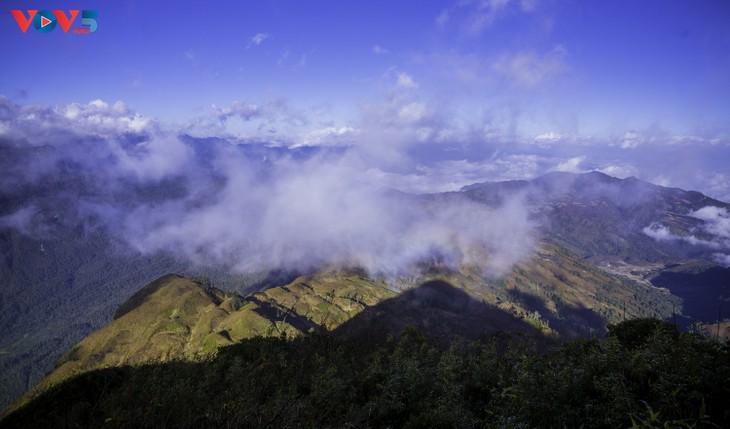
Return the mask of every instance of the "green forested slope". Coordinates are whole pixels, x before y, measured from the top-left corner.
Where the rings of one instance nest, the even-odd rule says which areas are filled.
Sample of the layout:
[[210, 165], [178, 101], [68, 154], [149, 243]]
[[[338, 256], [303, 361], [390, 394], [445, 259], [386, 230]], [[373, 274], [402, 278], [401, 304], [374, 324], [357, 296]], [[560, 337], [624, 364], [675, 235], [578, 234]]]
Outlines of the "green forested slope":
[[640, 319], [616, 325], [607, 339], [580, 339], [546, 351], [540, 340], [522, 336], [495, 335], [477, 342], [455, 341], [448, 346], [430, 341], [413, 329], [380, 342], [370, 337], [311, 334], [293, 340], [282, 337], [256, 337], [225, 348], [214, 358], [196, 363], [179, 361], [139, 366], [114, 367], [86, 373], [54, 387], [20, 410], [0, 421], [0, 428], [33, 427], [78, 427], [193, 428], [218, 427], [269, 428], [369, 428], [380, 427], [435, 428], [622, 427], [703, 428], [726, 427], [730, 422], [730, 355], [728, 346], [694, 334], [679, 334], [673, 326], [653, 319]]
[[[724, 204], [694, 192], [659, 187], [633, 179], [620, 180], [596, 173], [581, 175], [553, 174], [533, 181], [475, 185], [459, 193], [422, 198], [470, 198], [485, 204], [498, 205], [505, 198], [532, 188], [529, 203], [544, 240], [532, 257], [517, 265], [503, 278], [489, 278], [468, 267], [458, 272], [388, 280], [386, 287], [394, 293], [428, 281], [445, 281], [478, 300], [545, 333], [569, 338], [603, 330], [607, 324], [638, 316], [672, 317], [674, 313], [712, 322], [717, 313], [712, 301], [723, 294], [727, 272], [719, 280], [721, 287], [702, 288], [700, 294], [681, 285], [673, 292], [683, 298], [685, 303], [636, 276], [629, 278], [605, 273], [587, 261], [603, 264], [607, 261], [634, 264], [656, 263], [646, 269], [660, 275], [666, 262], [685, 263], [688, 256], [704, 256], [699, 249], [651, 239], [640, 231], [650, 222], [660, 221], [681, 236], [697, 225], [698, 220], [687, 216], [687, 212], [705, 205]], [[194, 266], [165, 254], [139, 255], [109, 233], [96, 217], [77, 219], [73, 211], [79, 209], [60, 190], [79, 188], [81, 193], [98, 193], [100, 184], [79, 184], [71, 177], [59, 178], [27, 193], [0, 196], [3, 215], [23, 206], [30, 194], [50, 231], [29, 235], [12, 228], [0, 228], [0, 405], [5, 405], [39, 382], [53, 367], [54, 362], [80, 340], [109, 322], [116, 308], [143, 285], [164, 274], [174, 272], [193, 277], [208, 277], [218, 289], [245, 294], [287, 284], [296, 276], [286, 273], [232, 274], [228, 266]], [[226, 328], [226, 335], [215, 333], [209, 340], [209, 346], [229, 343], [227, 336], [272, 335], [341, 323], [355, 307], [373, 304], [361, 300], [357, 291], [345, 289], [342, 296], [330, 297], [326, 288], [313, 294], [306, 293], [304, 283], [287, 288], [275, 288], [246, 305], [258, 310], [241, 313], [238, 320]], [[151, 189], [130, 187], [122, 196], [105, 196], [123, 201], [169, 200], [180, 193], [180, 184], [166, 181]], [[677, 282], [661, 282], [666, 276], [654, 283], [672, 291]], [[511, 317], [492, 321], [507, 326]], [[415, 205], [421, 197], [412, 196]], [[695, 283], [702, 277], [689, 279]]]
[[15, 229], [0, 229], [0, 408], [4, 406], [38, 383], [52, 368], [59, 357], [87, 335], [108, 323], [117, 307], [143, 285], [167, 273], [174, 272], [197, 276], [207, 276], [219, 286], [229, 290], [249, 291], [278, 277], [267, 279], [265, 275], [242, 275], [228, 272], [224, 267], [209, 267], [194, 266], [165, 254], [143, 256], [99, 231], [86, 233], [83, 229], [58, 232], [49, 238], [35, 239], [22, 234]]
[[322, 271], [310, 276], [303, 276], [284, 286], [274, 287], [244, 297], [217, 289], [200, 280], [195, 281], [176, 275], [163, 276], [131, 296], [117, 311], [113, 320], [70, 349], [32, 395], [79, 373], [105, 367], [173, 360], [198, 360], [213, 353], [220, 347], [258, 336], [298, 336], [314, 331], [337, 331], [362, 336], [374, 331], [398, 334], [407, 326], [414, 326], [430, 336], [449, 342], [458, 337], [477, 339], [496, 331], [516, 332], [559, 339], [575, 338], [579, 335], [602, 335], [607, 325], [627, 318], [651, 316], [669, 317], [673, 308], [679, 308], [674, 297], [663, 290], [602, 272], [567, 250], [544, 242], [534, 257], [517, 265], [505, 277], [493, 278], [466, 267], [456, 272], [435, 267], [424, 278], [370, 279], [357, 270]]

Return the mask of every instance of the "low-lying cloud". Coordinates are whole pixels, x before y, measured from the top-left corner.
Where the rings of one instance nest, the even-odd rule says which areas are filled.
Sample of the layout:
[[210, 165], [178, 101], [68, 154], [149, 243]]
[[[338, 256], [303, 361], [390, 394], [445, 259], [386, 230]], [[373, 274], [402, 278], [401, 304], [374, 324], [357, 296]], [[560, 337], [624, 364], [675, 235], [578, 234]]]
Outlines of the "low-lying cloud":
[[711, 206], [707, 206], [690, 213], [689, 216], [699, 219], [704, 221], [702, 228], [705, 232], [714, 236], [726, 246], [730, 247], [730, 214], [726, 208]]
[[[93, 102], [88, 105], [47, 107], [13, 105], [6, 98], [0, 149], [5, 154], [2, 193], [15, 202], [12, 209], [0, 214], [0, 224], [37, 236], [53, 232], [50, 218], [59, 214], [50, 209], [61, 198], [74, 207], [60, 215], [82, 223], [89, 216], [101, 220], [102, 227], [144, 254], [165, 250], [199, 263], [219, 263], [243, 272], [274, 269], [305, 270], [327, 267], [363, 267], [374, 275], [413, 275], [427, 263], [455, 268], [465, 264], [481, 267], [486, 274], [500, 275], [531, 252], [534, 242], [527, 209], [518, 197], [495, 209], [462, 199], [405, 194], [383, 186], [370, 172], [393, 167], [392, 159], [382, 166], [372, 152], [384, 144], [364, 142], [345, 149], [268, 147], [264, 145], [241, 145], [230, 141], [179, 136], [160, 130], [157, 125], [130, 112], [125, 106]], [[390, 147], [400, 155], [398, 167], [407, 162], [409, 147]], [[100, 124], [98, 128], [76, 127], [75, 122]]]
[[720, 244], [712, 241], [699, 238], [694, 235], [682, 235], [676, 234], [668, 227], [659, 223], [653, 223], [642, 229], [643, 233], [652, 238], [659, 241], [678, 241], [685, 242], [692, 245], [699, 246], [703, 246], [715, 249], [721, 248]]
[[[702, 221], [700, 225], [690, 229], [689, 234], [680, 235], [672, 232], [670, 228], [659, 223], [653, 223], [643, 229], [643, 233], [656, 240], [661, 241], [670, 241], [683, 242], [691, 245], [703, 247], [714, 250], [725, 251], [730, 250], [730, 213], [725, 207], [710, 206], [706, 206], [697, 210], [688, 213], [688, 216]], [[730, 255], [721, 252], [717, 252], [712, 255], [714, 261], [723, 265], [730, 266]]]
[[495, 273], [502, 272], [528, 253], [532, 243], [526, 212], [517, 202], [494, 211], [468, 201], [422, 202], [410, 197], [378, 188], [368, 183], [347, 157], [336, 159], [317, 156], [306, 160], [280, 159], [268, 165], [266, 173], [256, 171], [261, 168], [242, 158], [229, 160], [222, 166], [227, 182], [214, 202], [206, 206], [185, 208], [186, 200], [176, 201], [163, 208], [153, 204], [140, 206], [126, 218], [125, 230], [131, 243], [145, 252], [166, 249], [177, 249], [195, 260], [235, 261], [235, 267], [242, 271], [285, 267], [300, 270], [329, 265], [364, 267], [371, 273], [400, 274], [411, 272], [422, 262], [442, 263], [452, 268], [465, 264], [480, 265]]
[[730, 254], [726, 254], [717, 252], [719, 253], [717, 253], [713, 254], [713, 260], [718, 263], [725, 266], [730, 267]]

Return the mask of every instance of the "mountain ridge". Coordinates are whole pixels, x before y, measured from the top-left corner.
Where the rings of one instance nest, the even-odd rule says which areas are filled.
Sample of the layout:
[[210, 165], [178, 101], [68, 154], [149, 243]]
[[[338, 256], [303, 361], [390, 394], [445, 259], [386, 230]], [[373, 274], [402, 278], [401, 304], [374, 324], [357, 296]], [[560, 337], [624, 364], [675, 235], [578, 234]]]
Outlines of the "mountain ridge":
[[[418, 281], [446, 281], [540, 330], [574, 336], [601, 330], [608, 323], [622, 320], [624, 311], [630, 317], [648, 315], [669, 318], [674, 313], [688, 316], [687, 325], [695, 320], [713, 321], [716, 313], [701, 318], [687, 313], [680, 300], [682, 296], [691, 308], [697, 308], [689, 297], [695, 292], [679, 285], [674, 297], [651, 284], [653, 279], [677, 264], [693, 276], [695, 260], [713, 265], [713, 251], [681, 240], [695, 236], [706, 241], [714, 238], [702, 229], [707, 221], [687, 215], [709, 204], [728, 209], [729, 205], [696, 192], [653, 185], [633, 178], [617, 179], [597, 173], [583, 174], [559, 173], [532, 180], [475, 184], [459, 192], [421, 196], [404, 194], [414, 205], [429, 199], [465, 199], [495, 207], [506, 197], [535, 186], [524, 198], [543, 240], [537, 247], [532, 265], [517, 264], [505, 279], [485, 279], [475, 270], [440, 277], [424, 275]], [[326, 296], [334, 290], [325, 286], [313, 271], [314, 282], [288, 273], [265, 273], [244, 281], [244, 276], [223, 276], [225, 267], [200, 270], [170, 258], [113, 252], [121, 245], [100, 232], [98, 224], [90, 232], [66, 219], [59, 219], [58, 241], [29, 238], [17, 230], [0, 230], [0, 279], [9, 285], [0, 296], [4, 325], [8, 336], [0, 348], [8, 399], [37, 384], [61, 354], [114, 317], [122, 317], [134, 305], [122, 308], [139, 290], [134, 289], [172, 271], [188, 276], [211, 276], [213, 284], [238, 297], [221, 298], [213, 293], [214, 301], [220, 298], [221, 311], [233, 311], [240, 304], [250, 308], [225, 334], [209, 331], [211, 347], [228, 343], [250, 331], [265, 335], [320, 329], [320, 323], [342, 322], [359, 301], [370, 306], [385, 295], [378, 293], [363, 301], [355, 292], [362, 279], [353, 275], [345, 288], [350, 295]], [[668, 241], [655, 240], [643, 230], [655, 221], [680, 238]], [[398, 285], [381, 282], [381, 290], [399, 293], [413, 286], [414, 279], [402, 279]], [[721, 287], [700, 292], [708, 297], [723, 297]], [[14, 332], [26, 324], [33, 334], [20, 338]], [[27, 324], [38, 306], [43, 309], [44, 317]], [[41, 194], [53, 197], [53, 183], [46, 184]], [[167, 196], [174, 189], [164, 183], [158, 191]], [[317, 289], [317, 294], [306, 296], [307, 285]], [[138, 198], [155, 198], [155, 189]], [[626, 189], [647, 190], [630, 196]], [[661, 284], [670, 293], [674, 286], [670, 283]], [[641, 313], [642, 309], [656, 309], [654, 313]], [[73, 319], [59, 309], [72, 311]], [[52, 264], [67, 264], [69, 269]]]
[[10, 407], [10, 411], [52, 386], [75, 375], [100, 368], [174, 360], [198, 360], [216, 352], [218, 348], [258, 336], [300, 336], [312, 331], [338, 331], [348, 333], [380, 330], [397, 335], [408, 326], [416, 326], [427, 335], [449, 342], [458, 337], [476, 339], [496, 331], [519, 332], [555, 340], [603, 333], [609, 323], [616, 323], [627, 318], [653, 316], [668, 318], [680, 304], [665, 291], [647, 284], [642, 285], [599, 270], [567, 250], [546, 241], [531, 259], [518, 264], [504, 278], [484, 277], [477, 269], [466, 267], [458, 271], [434, 269], [431, 274], [419, 279], [401, 279], [396, 282], [367, 278], [358, 270], [326, 271], [300, 277], [286, 285], [274, 287], [246, 296], [226, 292], [175, 274], [165, 275], [143, 287], [120, 306], [111, 322], [88, 336], [62, 357], [55, 368], [34, 390]]
[[645, 229], [654, 224], [665, 225], [679, 237], [689, 237], [695, 234], [705, 234], [701, 230], [702, 220], [689, 216], [692, 212], [708, 206], [730, 210], [730, 204], [709, 197], [699, 192], [659, 186], [634, 178], [620, 179], [598, 172], [580, 174], [557, 172], [542, 176], [531, 181], [487, 182], [464, 187], [460, 193], [475, 201], [489, 205], [499, 205], [508, 197], [521, 192], [534, 215], [543, 218], [542, 233], [582, 256], [597, 263], [624, 261], [637, 264], [658, 263], [672, 263], [695, 258], [711, 260], [714, 250], [682, 242], [660, 242], [646, 233]]

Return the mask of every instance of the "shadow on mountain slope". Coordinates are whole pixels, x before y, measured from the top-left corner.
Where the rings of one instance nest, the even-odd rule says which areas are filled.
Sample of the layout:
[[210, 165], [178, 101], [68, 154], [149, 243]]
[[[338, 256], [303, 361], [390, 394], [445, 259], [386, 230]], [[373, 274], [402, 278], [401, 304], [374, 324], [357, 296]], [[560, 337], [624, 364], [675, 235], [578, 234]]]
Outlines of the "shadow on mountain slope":
[[376, 305], [367, 308], [335, 330], [337, 334], [358, 336], [363, 335], [381, 335], [386, 333], [397, 334], [409, 326], [415, 327], [426, 336], [436, 339], [447, 340], [456, 337], [471, 339], [478, 339], [496, 331], [516, 332], [534, 336], [542, 335], [541, 331], [528, 323], [497, 307], [473, 298], [462, 290], [443, 280], [432, 280]]
[[[302, 275], [302, 274], [296, 271], [286, 270], [273, 270], [268, 272], [267, 272], [252, 282], [250, 286], [248, 286], [246, 292], [250, 293], [261, 292], [274, 287], [291, 283], [298, 277]], [[247, 295], [242, 291], [237, 291], [243, 295]]]
[[595, 309], [564, 303], [556, 304], [556, 311], [550, 310], [544, 298], [523, 291], [518, 289], [509, 289], [508, 296], [516, 302], [521, 304], [534, 314], [539, 314], [539, 318], [547, 322], [548, 326], [558, 332], [561, 338], [568, 339], [573, 339], [583, 335], [591, 335], [595, 333], [604, 333], [609, 323], [606, 318], [594, 310]]
[[730, 268], [726, 268], [714, 266], [693, 266], [689, 264], [669, 268], [650, 280], [654, 286], [665, 288], [683, 300], [683, 306], [682, 313], [690, 318], [707, 323], [716, 322], [719, 310], [721, 318], [727, 318], [730, 312]]
[[249, 296], [245, 300], [255, 304], [258, 306], [253, 311], [263, 318], [275, 323], [287, 323], [296, 329], [301, 332], [307, 332], [310, 330], [320, 330], [321, 327], [309, 319], [299, 315], [295, 312], [289, 309], [283, 309], [279, 307], [275, 307], [272, 303], [263, 301], [255, 296]]

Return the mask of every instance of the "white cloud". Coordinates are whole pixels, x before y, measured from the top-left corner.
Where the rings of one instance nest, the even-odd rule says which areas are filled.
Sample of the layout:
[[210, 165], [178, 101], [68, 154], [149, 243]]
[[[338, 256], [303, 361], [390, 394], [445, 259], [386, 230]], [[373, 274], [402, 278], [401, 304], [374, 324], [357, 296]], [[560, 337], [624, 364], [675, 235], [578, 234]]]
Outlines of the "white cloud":
[[422, 102], [412, 102], [402, 106], [398, 112], [398, 118], [404, 122], [408, 124], [418, 123], [427, 117], [428, 113], [428, 108], [426, 104]]
[[692, 135], [675, 135], [670, 138], [670, 142], [677, 144], [694, 143], [706, 143], [707, 139], [698, 136]]
[[[552, 170], [579, 172], [595, 168], [614, 176], [633, 176], [664, 179], [676, 186], [682, 185], [680, 172], [653, 169], [654, 147], [631, 151], [630, 165], [615, 138], [587, 142], [549, 125], [543, 129], [551, 130], [522, 141], [500, 124], [510, 118], [511, 110], [492, 112], [490, 118], [480, 114], [468, 119], [456, 114], [448, 100], [426, 98], [410, 74], [394, 68], [381, 76], [382, 92], [378, 98], [362, 105], [360, 120], [334, 121], [328, 113], [319, 116], [308, 110], [297, 110], [281, 99], [254, 102], [249, 100], [213, 107], [204, 120], [198, 121], [196, 136], [205, 137], [213, 135], [242, 143], [294, 149], [304, 146], [318, 146], [333, 153], [348, 152], [348, 165], [362, 166], [360, 179], [374, 185], [416, 192], [455, 190], [470, 183], [491, 180], [529, 179]], [[182, 170], [178, 164], [195, 171], [194, 155], [187, 150], [190, 146], [158, 132], [159, 125], [152, 119], [140, 115], [121, 102], [113, 103], [102, 100], [49, 107], [16, 105], [0, 96], [0, 129], [5, 140], [25, 140], [34, 145], [74, 143], [73, 160], [89, 165], [107, 156], [111, 163], [100, 162], [112, 177], [134, 177], [142, 181], [152, 181], [173, 176]], [[647, 227], [646, 233], [660, 239], [677, 240], [723, 251], [722, 226], [726, 222], [719, 212], [711, 219], [709, 210], [697, 211], [698, 227], [686, 237], [675, 236], [664, 226]], [[714, 189], [727, 189], [728, 175], [707, 170], [693, 178], [698, 190], [713, 182]], [[33, 166], [36, 172], [54, 171], [55, 157], [44, 163]], [[536, 143], [552, 143], [560, 141], [559, 156]], [[650, 155], [645, 161], [640, 156], [649, 149]], [[100, 152], [89, 156], [86, 152], [89, 148]], [[722, 147], [712, 147], [720, 155]]]
[[326, 127], [313, 130], [303, 134], [300, 140], [289, 147], [291, 148], [295, 148], [307, 146], [348, 146], [353, 144], [354, 135], [357, 131], [351, 127], [344, 126], [340, 127]]
[[[730, 240], [730, 218], [730, 214], [726, 208], [711, 206], [707, 206], [689, 213], [690, 216], [704, 221], [702, 228], [704, 231], [720, 239]], [[730, 247], [730, 241], [725, 242]]]
[[[463, 24], [463, 31], [467, 34], [474, 37], [478, 37], [486, 30], [493, 26], [496, 22], [512, 13], [534, 13], [538, 8], [539, 2], [536, 0], [461, 0], [456, 4], [461, 8], [466, 9], [466, 18]], [[436, 19], [437, 28], [443, 28], [449, 18], [448, 10], [444, 10]]]
[[[18, 106], [3, 98], [0, 118], [11, 125], [12, 144], [29, 148], [32, 129], [51, 128], [53, 147], [44, 151], [44, 156], [23, 158], [17, 168], [0, 168], [0, 189], [25, 190], [59, 175], [62, 168], [74, 166], [68, 173], [81, 185], [64, 190], [79, 209], [79, 222], [92, 212], [99, 223], [142, 252], [169, 251], [197, 262], [217, 262], [234, 265], [243, 272], [275, 268], [308, 270], [325, 266], [362, 266], [374, 274], [396, 275], [417, 273], [421, 263], [437, 262], [453, 268], [470, 263], [493, 275], [501, 275], [515, 263], [531, 253], [534, 242], [527, 210], [519, 199], [495, 210], [466, 200], [418, 202], [393, 193], [371, 180], [372, 176], [362, 172], [377, 169], [390, 174], [406, 171], [387, 163], [392, 152], [409, 161], [409, 150], [416, 145], [411, 137], [426, 129], [439, 129], [428, 104], [417, 99], [392, 97], [386, 103], [395, 129], [407, 128], [409, 137], [397, 146], [357, 133], [358, 143], [344, 150], [302, 150], [268, 147], [261, 144], [229, 144], [223, 139], [200, 140], [152, 133], [141, 135], [111, 134], [102, 138], [81, 139], [74, 131], [94, 122], [118, 131], [131, 126], [118, 120], [137, 117], [122, 103], [110, 104], [101, 100], [58, 107]], [[272, 116], [286, 119], [288, 109], [285, 101], [275, 100], [263, 104], [233, 103], [227, 107], [215, 107], [212, 116], [220, 118], [261, 116], [262, 121]], [[42, 224], [30, 200], [25, 211], [17, 211], [0, 222], [25, 227]], [[351, 127], [332, 127], [310, 132], [311, 139], [348, 138], [356, 133]], [[28, 198], [44, 198], [42, 193], [30, 193]], [[382, 124], [377, 116], [372, 124]]]
[[536, 10], [538, 5], [538, 1], [536, 0], [521, 0], [520, 3], [521, 10], [524, 12], [532, 12]]
[[698, 180], [697, 189], [702, 189], [707, 194], [726, 202], [730, 202], [730, 174], [722, 172], [702, 171], [698, 176]]
[[665, 226], [658, 223], [652, 223], [652, 224], [642, 229], [643, 233], [652, 238], [659, 241], [670, 241], [679, 240], [682, 238], [673, 233]]
[[559, 143], [573, 145], [586, 145], [591, 144], [591, 137], [583, 137], [573, 134], [550, 131], [550, 132], [543, 133], [535, 136], [534, 141], [540, 148], [550, 148], [552, 144]]
[[[502, 274], [531, 251], [533, 244], [531, 226], [522, 203], [516, 200], [495, 211], [469, 201], [442, 203], [435, 202], [427, 209], [386, 192], [368, 182], [361, 173], [364, 160], [358, 156], [330, 157], [315, 157], [302, 161], [279, 157], [266, 165], [258, 165], [230, 153], [216, 165], [227, 178], [225, 187], [212, 204], [180, 211], [177, 203], [168, 206], [140, 207], [128, 217], [126, 234], [140, 250], [147, 252], [163, 249], [178, 249], [194, 259], [235, 261], [241, 271], [281, 267], [304, 270], [323, 265], [358, 265], [375, 274], [395, 275], [416, 272], [418, 263], [438, 260], [450, 267], [466, 264], [477, 264], [492, 274]], [[263, 167], [270, 181], [263, 182], [258, 178]]]
[[714, 146], [722, 145], [723, 140], [716, 137], [706, 137], [694, 135], [669, 135], [663, 131], [657, 128], [642, 131], [632, 130], [624, 132], [624, 134], [617, 138], [612, 144], [623, 149], [635, 149], [641, 146], [649, 145], [669, 147], [674, 146], [696, 149], [700, 147], [708, 148]]
[[[74, 103], [59, 105], [50, 108], [36, 105], [17, 106], [12, 110], [15, 115], [8, 136], [16, 144], [47, 147], [43, 157], [34, 158], [22, 166], [25, 170], [20, 177], [16, 177], [13, 181], [53, 180], [59, 174], [73, 175], [77, 169], [89, 175], [82, 180], [91, 180], [104, 184], [110, 190], [115, 189], [119, 178], [133, 178], [141, 181], [156, 180], [174, 175], [183, 169], [188, 168], [194, 155], [193, 151], [176, 137], [165, 132], [150, 118], [146, 118], [133, 111], [124, 103], [120, 101], [110, 104], [98, 98], [86, 104]], [[63, 172], [70, 165], [72, 170]]]
[[68, 105], [58, 108], [62, 112], [67, 112], [71, 109], [73, 109], [74, 120], [83, 122], [86, 124], [104, 129], [120, 132], [130, 131], [136, 133], [143, 132], [151, 124], [151, 120], [129, 110], [125, 104], [119, 101], [110, 106], [105, 102], [101, 100], [92, 100], [87, 107], [76, 105]]
[[132, 174], [140, 180], [158, 180], [176, 174], [193, 161], [194, 153], [193, 149], [175, 137], [152, 136], [148, 140], [138, 143], [132, 151], [115, 141], [109, 142], [110, 153], [116, 158], [117, 165], [124, 171]]
[[262, 112], [261, 108], [258, 105], [239, 101], [234, 101], [230, 106], [224, 107], [219, 107], [213, 104], [212, 109], [215, 115], [219, 120], [224, 122], [233, 117], [238, 117], [245, 121], [261, 116]]
[[667, 187], [671, 186], [671, 182], [670, 178], [665, 175], [661, 174], [663, 175], [654, 176], [653, 178], [649, 179], [651, 183], [658, 184], [656, 185]]
[[535, 136], [535, 140], [539, 142], [556, 142], [561, 140], [564, 138], [562, 134], [554, 132], [548, 132]]
[[76, 103], [62, 104], [51, 108], [34, 105], [23, 106], [16, 110], [15, 124], [11, 129], [25, 138], [42, 141], [52, 138], [53, 132], [70, 133], [82, 136], [114, 136], [127, 133], [141, 133], [153, 131], [154, 121], [150, 118], [144, 117], [128, 108], [123, 102], [118, 101], [111, 105], [102, 100], [96, 99], [86, 104]]
[[526, 51], [515, 53], [505, 54], [498, 58], [493, 65], [494, 70], [508, 79], [516, 86], [526, 89], [532, 89], [555, 77], [568, 71], [569, 69], [567, 62], [567, 51], [564, 47], [559, 45], [541, 56], [533, 51]]
[[372, 48], [372, 53], [376, 55], [384, 55], [389, 53], [390, 51], [384, 48], [377, 44], [375, 44]]
[[637, 147], [642, 144], [646, 143], [647, 139], [642, 135], [636, 132], [630, 131], [624, 134], [622, 138], [620, 143], [620, 147], [624, 149], [633, 149]]
[[[419, 96], [418, 85], [409, 74], [390, 68], [383, 76], [383, 81], [388, 85], [385, 89], [383, 97], [373, 102], [365, 103], [361, 106], [362, 124], [358, 127], [364, 132], [363, 138], [371, 140], [366, 144], [379, 147], [383, 146], [406, 145], [442, 136], [441, 131], [448, 128], [442, 120], [441, 109], [442, 107], [424, 100]], [[381, 153], [389, 151], [384, 147]]]
[[278, 59], [276, 64], [278, 65], [276, 66], [280, 66], [285, 63], [288, 59], [290, 55], [290, 51], [286, 49]]
[[585, 160], [585, 156], [578, 156], [569, 159], [555, 167], [555, 171], [567, 172], [574, 173], [581, 173], [587, 171], [581, 168], [580, 169], [580, 164]]
[[697, 219], [703, 220], [703, 224], [698, 228], [693, 229], [694, 234], [688, 235], [678, 235], [674, 233], [667, 227], [659, 223], [653, 223], [646, 227], [642, 230], [645, 234], [659, 241], [682, 241], [692, 245], [705, 247], [712, 249], [730, 249], [730, 217], [726, 209], [712, 206], [708, 206], [703, 208], [688, 214], [688, 215]]
[[400, 72], [397, 77], [397, 86], [401, 88], [409, 89], [413, 89], [418, 88], [418, 85], [413, 79], [410, 75], [404, 72]]
[[712, 241], [700, 239], [693, 235], [681, 236], [675, 234], [667, 227], [655, 222], [642, 229], [642, 232], [648, 236], [658, 241], [683, 241], [691, 245], [700, 246], [716, 249], [720, 248], [720, 245]]
[[439, 81], [446, 82], [451, 89], [457, 85], [464, 86], [470, 89], [484, 87], [491, 83], [493, 79], [493, 71], [485, 58], [474, 53], [462, 53], [451, 51], [433, 53], [424, 60], [427, 61], [432, 71], [436, 73]]
[[38, 219], [42, 217], [38, 214], [38, 208], [31, 204], [16, 210], [16, 211], [5, 216], [0, 217], [0, 227], [7, 228], [14, 228], [26, 235], [37, 238], [41, 238], [48, 235], [50, 232], [48, 227]]
[[271, 36], [267, 33], [258, 33], [250, 37], [247, 45], [247, 49], [253, 46], [258, 46], [260, 45]]
[[465, 186], [480, 182], [510, 180], [524, 180], [534, 178], [540, 170], [541, 160], [535, 155], [513, 155], [503, 154], [497, 157], [482, 161], [470, 161], [465, 159], [440, 161], [427, 165], [418, 165], [415, 171], [387, 171], [377, 168], [371, 168], [366, 173], [369, 179], [380, 186], [399, 190], [404, 192], [421, 194], [426, 193], [458, 191]]
[[492, 26], [493, 23], [507, 11], [507, 7], [510, 3], [510, 0], [480, 0], [464, 2], [469, 5], [475, 5], [469, 14], [469, 18], [466, 24], [467, 33], [473, 36], [478, 36], [486, 29]]
[[715, 253], [714, 255], [713, 253], [713, 259], [718, 263], [725, 266], [730, 267], [730, 254], [719, 253]]
[[694, 146], [695, 147], [699, 145], [712, 146], [720, 145], [724, 143], [727, 144], [727, 141], [720, 138], [685, 134], [686, 135], [674, 135], [669, 138], [666, 142], [671, 144], [684, 145]]
[[[313, 113], [310, 109], [303, 110], [293, 107], [286, 99], [274, 98], [259, 103], [237, 100], [225, 106], [212, 105], [210, 114], [194, 118], [186, 123], [184, 130], [188, 134], [200, 137], [207, 137], [211, 135], [235, 139], [244, 142], [265, 142], [270, 146], [281, 146], [286, 147], [300, 144], [303, 137], [313, 129], [308, 127]], [[330, 126], [329, 121], [318, 121], [321, 126]]]
[[596, 170], [603, 173], [614, 177], [621, 178], [625, 178], [638, 175], [638, 170], [634, 167], [630, 165], [609, 165]]

